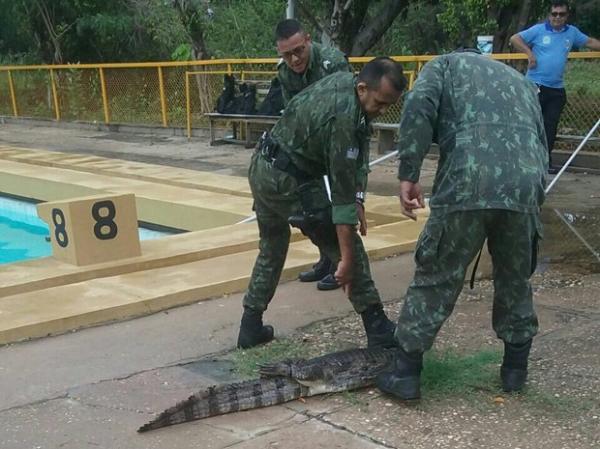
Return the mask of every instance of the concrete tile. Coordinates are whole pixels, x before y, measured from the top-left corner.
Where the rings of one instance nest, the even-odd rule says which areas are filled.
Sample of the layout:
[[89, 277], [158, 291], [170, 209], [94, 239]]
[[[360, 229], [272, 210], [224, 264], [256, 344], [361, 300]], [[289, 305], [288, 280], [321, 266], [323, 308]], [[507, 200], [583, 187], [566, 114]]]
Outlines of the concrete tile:
[[71, 399], [60, 399], [10, 410], [0, 413], [0, 418], [3, 423], [1, 433], [1, 448], [6, 449], [79, 449], [90, 447], [101, 449], [143, 449], [192, 448], [221, 449], [242, 441], [236, 434], [197, 422], [188, 425], [176, 426], [142, 434], [136, 432], [140, 418], [139, 414], [129, 410], [89, 406]]
[[376, 449], [386, 447], [378, 444], [366, 436], [359, 435], [327, 424], [315, 419], [312, 419], [307, 421], [294, 424], [282, 429], [271, 432], [243, 442], [237, 445], [235, 449], [264, 449], [268, 448], [303, 449], [332, 449], [336, 448], [351, 449]]

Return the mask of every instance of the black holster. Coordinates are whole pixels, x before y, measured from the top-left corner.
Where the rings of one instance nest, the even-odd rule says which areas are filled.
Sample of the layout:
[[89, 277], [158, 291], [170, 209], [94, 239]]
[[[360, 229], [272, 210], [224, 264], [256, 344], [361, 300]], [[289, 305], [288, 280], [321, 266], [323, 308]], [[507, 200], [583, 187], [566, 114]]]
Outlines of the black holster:
[[337, 238], [336, 228], [332, 220], [331, 207], [321, 208], [317, 208], [313, 201], [313, 197], [311, 193], [310, 185], [307, 183], [298, 186], [298, 191], [301, 205], [303, 211], [301, 215], [294, 215], [288, 218], [289, 224], [293, 227], [300, 229], [302, 233], [310, 239], [316, 246], [321, 247], [325, 244], [335, 242]]

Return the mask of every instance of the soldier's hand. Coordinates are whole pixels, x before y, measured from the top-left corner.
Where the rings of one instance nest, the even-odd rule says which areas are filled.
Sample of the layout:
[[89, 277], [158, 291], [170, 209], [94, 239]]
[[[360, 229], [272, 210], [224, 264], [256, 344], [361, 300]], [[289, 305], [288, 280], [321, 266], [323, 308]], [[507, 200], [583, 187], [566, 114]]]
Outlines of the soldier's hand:
[[364, 204], [357, 201], [356, 205], [358, 218], [359, 222], [359, 229], [360, 235], [365, 236], [367, 235], [367, 223]]
[[407, 181], [400, 181], [400, 202], [402, 214], [411, 219], [416, 221], [417, 217], [414, 211], [416, 209], [424, 208], [425, 205], [420, 184]]
[[353, 275], [352, 264], [347, 262], [342, 259], [338, 264], [337, 269], [334, 275], [337, 282], [341, 285], [343, 290], [348, 297], [350, 297], [351, 291], [351, 283]]

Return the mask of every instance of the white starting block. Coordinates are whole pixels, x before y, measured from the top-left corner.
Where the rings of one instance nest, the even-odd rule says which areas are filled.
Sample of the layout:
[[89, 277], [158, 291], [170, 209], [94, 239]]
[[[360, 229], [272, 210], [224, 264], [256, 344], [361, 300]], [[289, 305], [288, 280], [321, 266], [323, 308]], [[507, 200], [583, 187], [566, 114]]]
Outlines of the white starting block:
[[37, 206], [38, 214], [40, 218], [47, 222], [50, 228], [50, 235], [54, 257], [65, 262], [80, 266], [139, 256], [142, 254], [139, 239], [135, 198], [134, 194], [122, 194], [120, 195], [99, 195], [42, 203]]

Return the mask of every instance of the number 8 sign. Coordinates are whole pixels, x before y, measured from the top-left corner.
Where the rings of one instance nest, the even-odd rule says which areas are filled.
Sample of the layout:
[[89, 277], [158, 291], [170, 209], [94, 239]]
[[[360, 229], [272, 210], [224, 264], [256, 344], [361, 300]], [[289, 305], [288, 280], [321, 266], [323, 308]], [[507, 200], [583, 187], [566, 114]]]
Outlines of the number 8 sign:
[[137, 217], [135, 203], [135, 198], [133, 194], [123, 194], [84, 197], [38, 204], [38, 215], [49, 224], [54, 257], [63, 261], [77, 265], [85, 265], [104, 262], [141, 255], [137, 226]]

